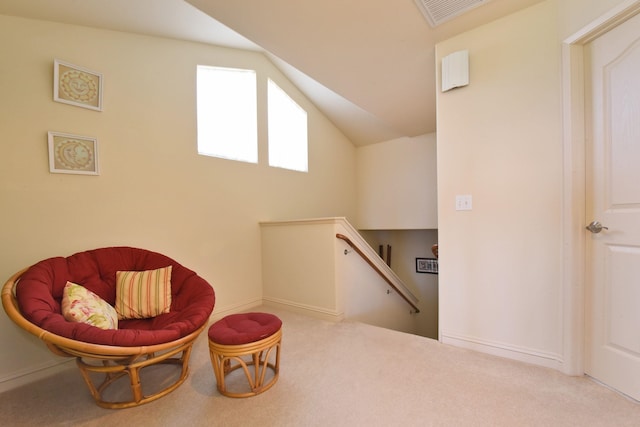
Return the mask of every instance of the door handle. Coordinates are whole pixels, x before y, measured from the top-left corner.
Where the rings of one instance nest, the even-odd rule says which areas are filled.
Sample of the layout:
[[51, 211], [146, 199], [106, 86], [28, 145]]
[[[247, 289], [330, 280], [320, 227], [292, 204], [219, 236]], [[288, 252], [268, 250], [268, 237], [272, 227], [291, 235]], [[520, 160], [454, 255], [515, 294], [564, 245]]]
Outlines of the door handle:
[[608, 227], [602, 225], [599, 221], [595, 220], [594, 220], [587, 226], [585, 228], [592, 233], [596, 234], [601, 232], [602, 230], [603, 229], [608, 230]]

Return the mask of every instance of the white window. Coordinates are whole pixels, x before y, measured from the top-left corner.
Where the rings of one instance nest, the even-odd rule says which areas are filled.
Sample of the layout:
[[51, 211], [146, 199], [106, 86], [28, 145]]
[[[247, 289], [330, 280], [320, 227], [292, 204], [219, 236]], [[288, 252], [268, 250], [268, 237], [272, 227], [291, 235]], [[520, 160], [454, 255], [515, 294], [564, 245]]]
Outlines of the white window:
[[254, 163], [258, 163], [257, 124], [256, 77], [255, 71], [251, 70], [224, 68], [198, 65], [197, 70], [197, 141], [199, 154]]
[[304, 172], [308, 172], [308, 146], [307, 123], [307, 113], [295, 102], [277, 85], [269, 78], [268, 85], [268, 153], [270, 166], [284, 168]]

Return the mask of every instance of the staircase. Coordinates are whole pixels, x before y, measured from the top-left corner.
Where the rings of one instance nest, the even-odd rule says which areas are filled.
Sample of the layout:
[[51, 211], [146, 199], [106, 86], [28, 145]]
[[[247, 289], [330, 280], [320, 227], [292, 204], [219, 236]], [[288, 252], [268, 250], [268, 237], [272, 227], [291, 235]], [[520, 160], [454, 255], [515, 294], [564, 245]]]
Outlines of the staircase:
[[333, 321], [352, 320], [415, 334], [419, 315], [418, 300], [412, 290], [408, 288], [370, 246], [352, 225], [343, 217], [267, 222], [261, 223], [263, 287], [263, 299], [265, 304], [277, 306]]

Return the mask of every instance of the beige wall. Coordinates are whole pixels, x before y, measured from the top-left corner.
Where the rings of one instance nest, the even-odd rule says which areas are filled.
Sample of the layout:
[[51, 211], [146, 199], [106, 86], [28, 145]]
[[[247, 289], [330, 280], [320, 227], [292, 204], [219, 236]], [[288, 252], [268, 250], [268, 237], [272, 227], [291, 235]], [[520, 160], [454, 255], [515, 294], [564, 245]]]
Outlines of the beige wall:
[[341, 291], [337, 289], [335, 260], [336, 232], [336, 220], [328, 218], [308, 221], [277, 223], [265, 223], [261, 224], [263, 296], [266, 302], [271, 302], [294, 308], [302, 308], [331, 320], [342, 320], [344, 313]]
[[358, 228], [371, 230], [402, 229], [437, 229], [436, 160], [436, 133], [409, 138], [401, 138], [357, 148], [357, 185], [358, 201], [357, 206]]
[[[263, 55], [200, 44], [0, 16], [0, 124], [3, 165], [0, 169], [0, 199], [2, 203], [0, 234], [3, 250], [0, 259], [0, 277], [7, 278], [10, 274], [43, 258], [109, 245], [132, 245], [162, 252], [196, 270], [214, 286], [217, 296], [216, 312], [258, 303], [262, 296], [259, 220], [331, 216], [355, 217], [355, 147], [276, 70]], [[259, 78], [260, 164], [254, 165], [196, 155], [195, 77], [197, 64], [256, 68]], [[309, 112], [309, 174], [266, 167], [265, 98], [267, 76], [280, 85]], [[54, 57], [104, 73], [104, 111], [97, 112], [52, 101], [53, 61]], [[47, 130], [98, 137], [101, 176], [50, 174], [48, 169]], [[48, 364], [52, 358], [41, 343], [18, 330], [3, 313], [0, 318], [0, 383]]]
[[[581, 374], [582, 332], [581, 301], [578, 278], [568, 263], [566, 247], [574, 244], [562, 237], [576, 234], [567, 226], [574, 224], [567, 217], [575, 208], [563, 203], [575, 191], [570, 188], [563, 195], [563, 187], [571, 182], [574, 170], [563, 170], [563, 96], [562, 41], [589, 26], [592, 21], [632, 3], [628, 0], [548, 0], [528, 9], [446, 41], [437, 45], [437, 65], [444, 55], [463, 48], [470, 51], [470, 86], [447, 93], [438, 93], [438, 186], [440, 262], [440, 331], [443, 341], [557, 368], [569, 373]], [[456, 194], [473, 194], [472, 212], [456, 212], [452, 206]]]
[[[545, 2], [437, 45], [437, 64], [445, 54], [468, 48], [470, 57], [470, 86], [438, 94], [438, 200], [440, 272], [440, 333], [443, 341], [556, 367], [562, 359], [561, 313], [562, 247], [561, 241], [562, 171], [560, 63], [561, 47], [558, 41], [556, 8], [554, 2]], [[455, 196], [469, 193], [473, 198], [473, 211], [455, 211]]]

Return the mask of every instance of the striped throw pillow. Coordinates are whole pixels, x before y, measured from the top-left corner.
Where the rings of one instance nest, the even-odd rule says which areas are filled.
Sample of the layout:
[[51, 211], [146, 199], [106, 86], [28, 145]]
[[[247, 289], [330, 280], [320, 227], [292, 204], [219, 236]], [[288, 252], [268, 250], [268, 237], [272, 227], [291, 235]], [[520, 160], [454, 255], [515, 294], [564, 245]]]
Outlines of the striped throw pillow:
[[161, 269], [142, 271], [117, 271], [116, 276], [116, 295], [115, 308], [119, 319], [141, 319], [150, 318], [170, 311], [171, 301], [171, 275], [172, 265]]

